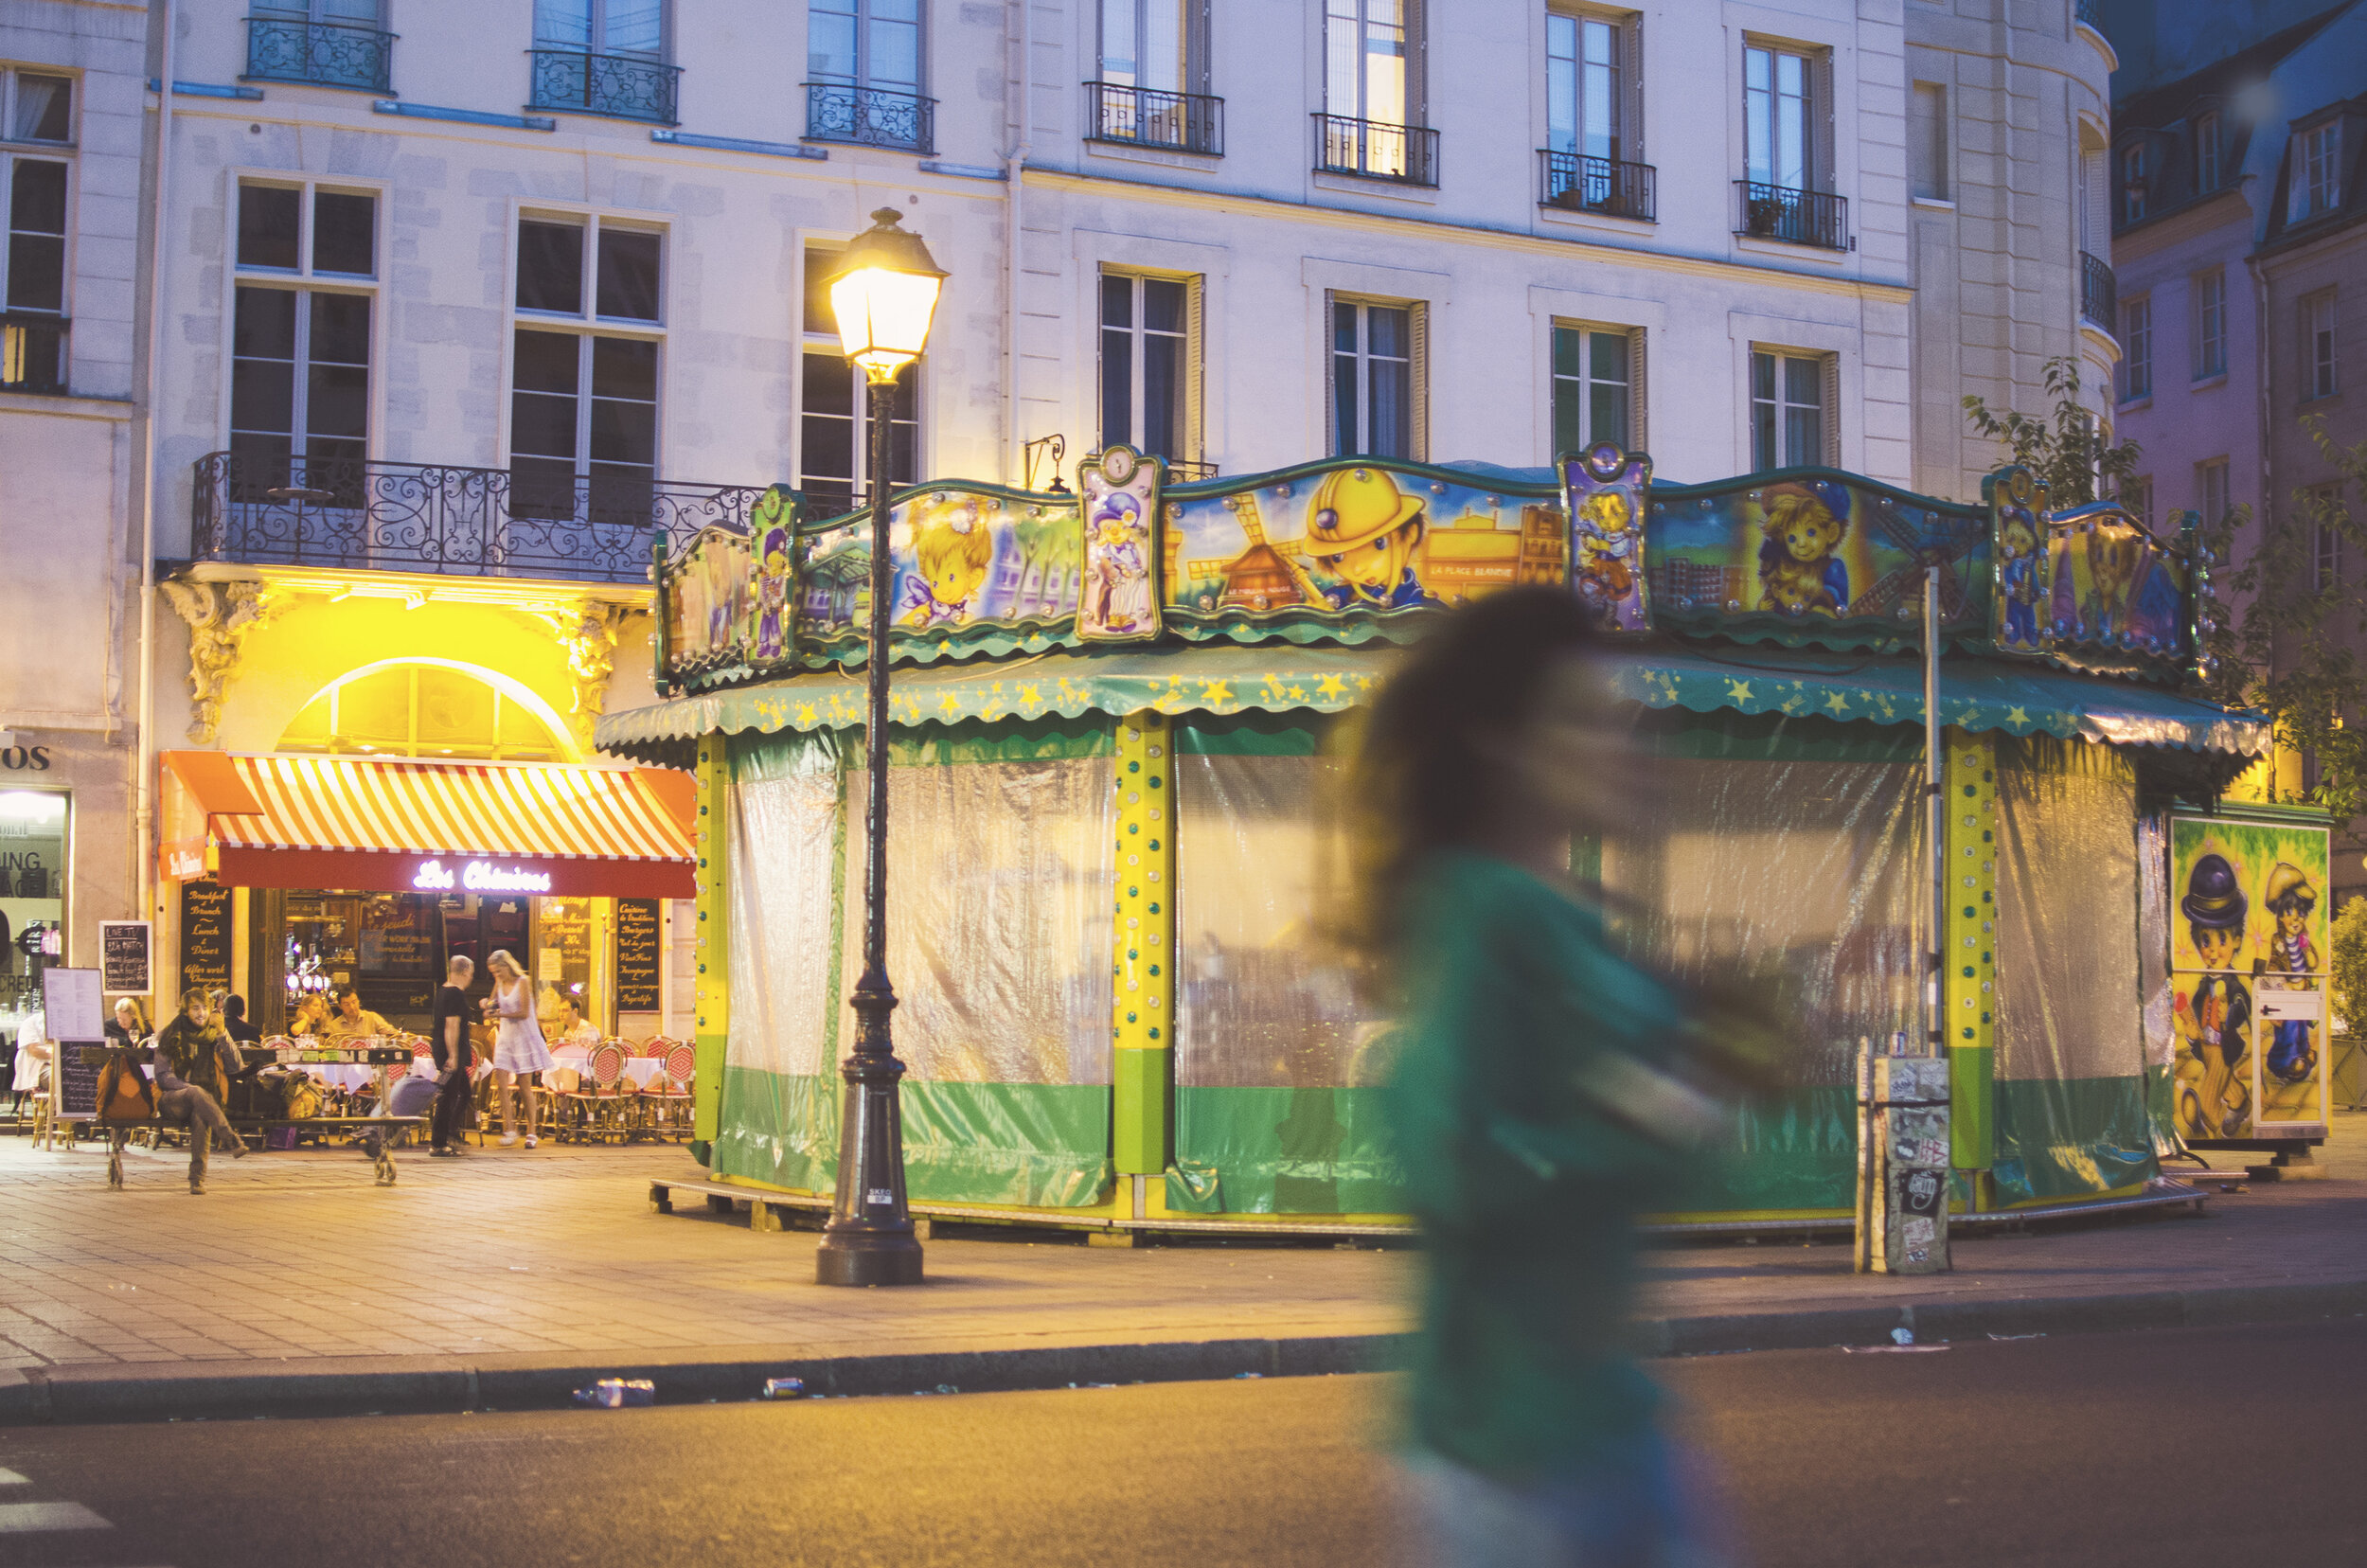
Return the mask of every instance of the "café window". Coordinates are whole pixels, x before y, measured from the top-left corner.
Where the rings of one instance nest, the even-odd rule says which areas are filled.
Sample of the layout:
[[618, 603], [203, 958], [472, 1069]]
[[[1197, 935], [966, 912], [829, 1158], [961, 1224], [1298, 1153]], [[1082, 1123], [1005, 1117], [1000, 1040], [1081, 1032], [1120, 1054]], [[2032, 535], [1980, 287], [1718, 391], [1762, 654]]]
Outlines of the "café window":
[[42, 1008], [42, 971], [65, 964], [64, 923], [70, 796], [62, 791], [0, 789], [0, 1025], [12, 1044], [21, 1021]]
[[506, 761], [567, 761], [578, 757], [556, 713], [521, 685], [467, 668], [428, 662], [404, 662], [356, 669], [315, 695], [283, 732], [277, 749], [285, 753], [350, 754], [442, 759], [485, 759]]

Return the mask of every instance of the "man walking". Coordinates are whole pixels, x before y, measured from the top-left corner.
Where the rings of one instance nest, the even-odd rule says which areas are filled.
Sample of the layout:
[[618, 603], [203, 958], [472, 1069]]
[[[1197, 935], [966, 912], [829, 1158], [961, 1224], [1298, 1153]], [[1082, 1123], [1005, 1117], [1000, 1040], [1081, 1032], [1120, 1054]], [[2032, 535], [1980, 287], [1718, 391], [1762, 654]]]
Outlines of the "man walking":
[[457, 1153], [456, 1137], [471, 1102], [472, 1054], [466, 1014], [469, 1005], [464, 991], [473, 975], [473, 961], [463, 954], [450, 958], [446, 984], [438, 988], [434, 1000], [429, 1037], [439, 1081], [431, 1126], [431, 1156], [449, 1157]]

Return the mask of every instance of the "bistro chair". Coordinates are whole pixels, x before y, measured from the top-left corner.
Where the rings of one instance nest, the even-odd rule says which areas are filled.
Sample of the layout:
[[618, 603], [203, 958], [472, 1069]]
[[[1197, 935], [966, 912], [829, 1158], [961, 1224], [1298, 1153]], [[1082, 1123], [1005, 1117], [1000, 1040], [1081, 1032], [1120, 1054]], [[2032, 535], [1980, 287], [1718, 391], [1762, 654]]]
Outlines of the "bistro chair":
[[561, 1096], [569, 1111], [569, 1124], [575, 1135], [586, 1140], [607, 1141], [612, 1138], [620, 1140], [629, 1133], [619, 1084], [623, 1072], [624, 1051], [616, 1042], [605, 1041], [590, 1053], [587, 1071], [592, 1085], [588, 1090], [580, 1085]]
[[679, 1141], [689, 1139], [693, 1131], [693, 1102], [692, 1080], [695, 1070], [695, 1051], [688, 1043], [667, 1041], [665, 1044], [665, 1086], [658, 1097], [667, 1132]]

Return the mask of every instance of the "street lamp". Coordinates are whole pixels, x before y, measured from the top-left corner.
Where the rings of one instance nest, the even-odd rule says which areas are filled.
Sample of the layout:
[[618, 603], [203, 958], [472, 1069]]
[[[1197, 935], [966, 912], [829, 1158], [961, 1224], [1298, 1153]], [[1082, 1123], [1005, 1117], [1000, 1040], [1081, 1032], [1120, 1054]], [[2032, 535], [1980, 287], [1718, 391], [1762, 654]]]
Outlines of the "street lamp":
[[817, 1278], [822, 1285], [913, 1285], [922, 1278], [922, 1253], [907, 1209], [898, 1089], [905, 1066], [894, 1055], [889, 1018], [897, 1001], [886, 971], [886, 844], [888, 807], [888, 639], [892, 589], [888, 472], [898, 375], [923, 351], [945, 273], [934, 264], [920, 238], [900, 229], [901, 212], [882, 207], [872, 214], [875, 225], [851, 242], [828, 286], [845, 357], [865, 373], [870, 401], [871, 598], [867, 646], [867, 806], [863, 968], [851, 1000], [858, 1021], [854, 1048], [841, 1069], [845, 1086], [833, 1211], [817, 1252]]

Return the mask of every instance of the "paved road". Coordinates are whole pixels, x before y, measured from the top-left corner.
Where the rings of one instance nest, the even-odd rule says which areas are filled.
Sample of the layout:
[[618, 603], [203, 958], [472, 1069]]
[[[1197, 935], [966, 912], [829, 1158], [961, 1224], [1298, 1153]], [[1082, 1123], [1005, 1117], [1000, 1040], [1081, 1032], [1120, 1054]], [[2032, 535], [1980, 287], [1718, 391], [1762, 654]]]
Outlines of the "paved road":
[[[1339, 1378], [792, 1404], [0, 1431], [0, 1568], [401, 1563], [430, 1568], [697, 1562], [703, 1568], [791, 1564], [1231, 1565], [1397, 1564], [1406, 1561], [1385, 1467], [1370, 1455], [1386, 1412], [1385, 1380]], [[2367, 1561], [2367, 1321], [2329, 1325], [1985, 1343], [1918, 1354], [1778, 1353], [1662, 1363], [1689, 1425], [1718, 1452], [1754, 1564], [2166, 1568], [2270, 1561], [2294, 1568]]]

